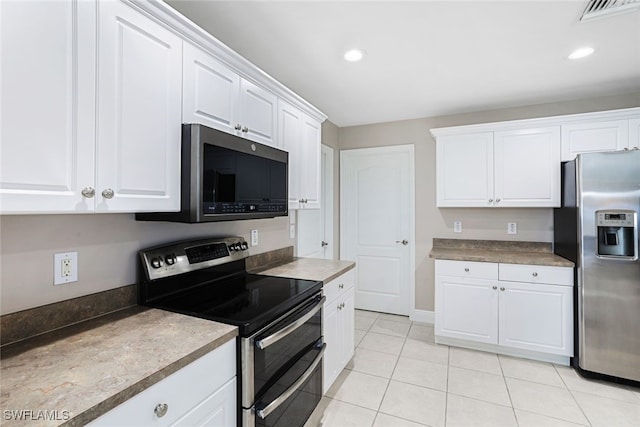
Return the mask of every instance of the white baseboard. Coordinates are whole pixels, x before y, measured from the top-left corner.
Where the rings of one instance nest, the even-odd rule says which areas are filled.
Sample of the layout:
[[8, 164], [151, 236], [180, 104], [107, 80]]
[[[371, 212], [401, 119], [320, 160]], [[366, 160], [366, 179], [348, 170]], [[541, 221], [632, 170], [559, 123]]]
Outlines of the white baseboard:
[[410, 320], [417, 322], [430, 324], [434, 324], [435, 317], [435, 313], [433, 311], [414, 309], [410, 315]]

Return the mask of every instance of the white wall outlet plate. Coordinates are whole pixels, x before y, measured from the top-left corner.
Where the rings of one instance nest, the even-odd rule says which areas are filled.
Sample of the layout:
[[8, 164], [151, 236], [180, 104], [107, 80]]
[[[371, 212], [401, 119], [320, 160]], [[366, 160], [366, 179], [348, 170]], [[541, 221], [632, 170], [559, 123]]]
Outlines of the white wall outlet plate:
[[454, 232], [457, 233], [461, 233], [462, 231], [462, 222], [460, 221], [454, 221]]
[[289, 224], [294, 225], [296, 222], [296, 210], [289, 210]]
[[290, 239], [294, 239], [295, 237], [295, 226], [293, 223], [290, 227], [289, 231], [290, 231], [289, 235]]
[[78, 281], [78, 252], [70, 252], [68, 253], [64, 253], [54, 254], [54, 285], [59, 285]]
[[507, 231], [508, 233], [513, 235], [517, 234], [517, 223], [513, 222], [514, 223], [508, 223]]
[[257, 246], [259, 242], [258, 235], [258, 231], [256, 228], [255, 230], [251, 230], [251, 246]]

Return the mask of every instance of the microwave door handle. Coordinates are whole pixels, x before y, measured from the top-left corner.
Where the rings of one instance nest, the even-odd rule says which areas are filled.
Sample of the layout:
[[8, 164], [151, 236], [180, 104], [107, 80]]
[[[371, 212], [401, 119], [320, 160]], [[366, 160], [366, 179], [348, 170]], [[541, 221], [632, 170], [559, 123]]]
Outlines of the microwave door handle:
[[323, 296], [318, 302], [316, 306], [308, 313], [291, 324], [269, 336], [262, 339], [256, 341], [255, 344], [259, 349], [263, 350], [283, 338], [297, 329], [305, 323], [319, 311], [321, 310], [323, 304], [326, 299], [327, 298]]
[[276, 409], [285, 401], [312, 375], [314, 370], [320, 362], [326, 349], [326, 343], [324, 343], [319, 353], [309, 367], [292, 386], [279, 396], [261, 409], [256, 409], [256, 414], [260, 419], [264, 419]]

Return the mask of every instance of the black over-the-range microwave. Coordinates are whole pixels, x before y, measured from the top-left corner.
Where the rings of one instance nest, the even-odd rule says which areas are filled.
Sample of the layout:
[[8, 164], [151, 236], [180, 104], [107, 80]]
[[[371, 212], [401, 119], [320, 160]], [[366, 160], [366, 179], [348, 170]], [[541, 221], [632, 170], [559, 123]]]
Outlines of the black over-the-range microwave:
[[184, 124], [182, 128], [181, 179], [181, 205], [180, 212], [137, 213], [136, 220], [166, 221], [192, 223], [232, 220], [264, 218], [288, 215], [288, 156], [287, 152], [198, 124]]

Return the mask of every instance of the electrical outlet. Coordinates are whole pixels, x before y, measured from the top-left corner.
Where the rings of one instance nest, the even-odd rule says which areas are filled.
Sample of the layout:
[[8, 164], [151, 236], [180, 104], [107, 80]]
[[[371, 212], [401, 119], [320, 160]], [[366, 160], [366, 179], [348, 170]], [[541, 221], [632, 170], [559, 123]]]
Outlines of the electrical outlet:
[[64, 253], [54, 254], [54, 285], [59, 285], [78, 281], [78, 252], [70, 252], [68, 253]]
[[462, 222], [460, 221], [454, 221], [454, 232], [457, 233], [461, 233], [462, 231]]
[[259, 241], [258, 238], [258, 231], [256, 228], [255, 230], [251, 230], [251, 246], [257, 246]]
[[513, 235], [517, 234], [517, 223], [513, 222], [514, 223], [508, 223], [507, 231], [508, 233]]

